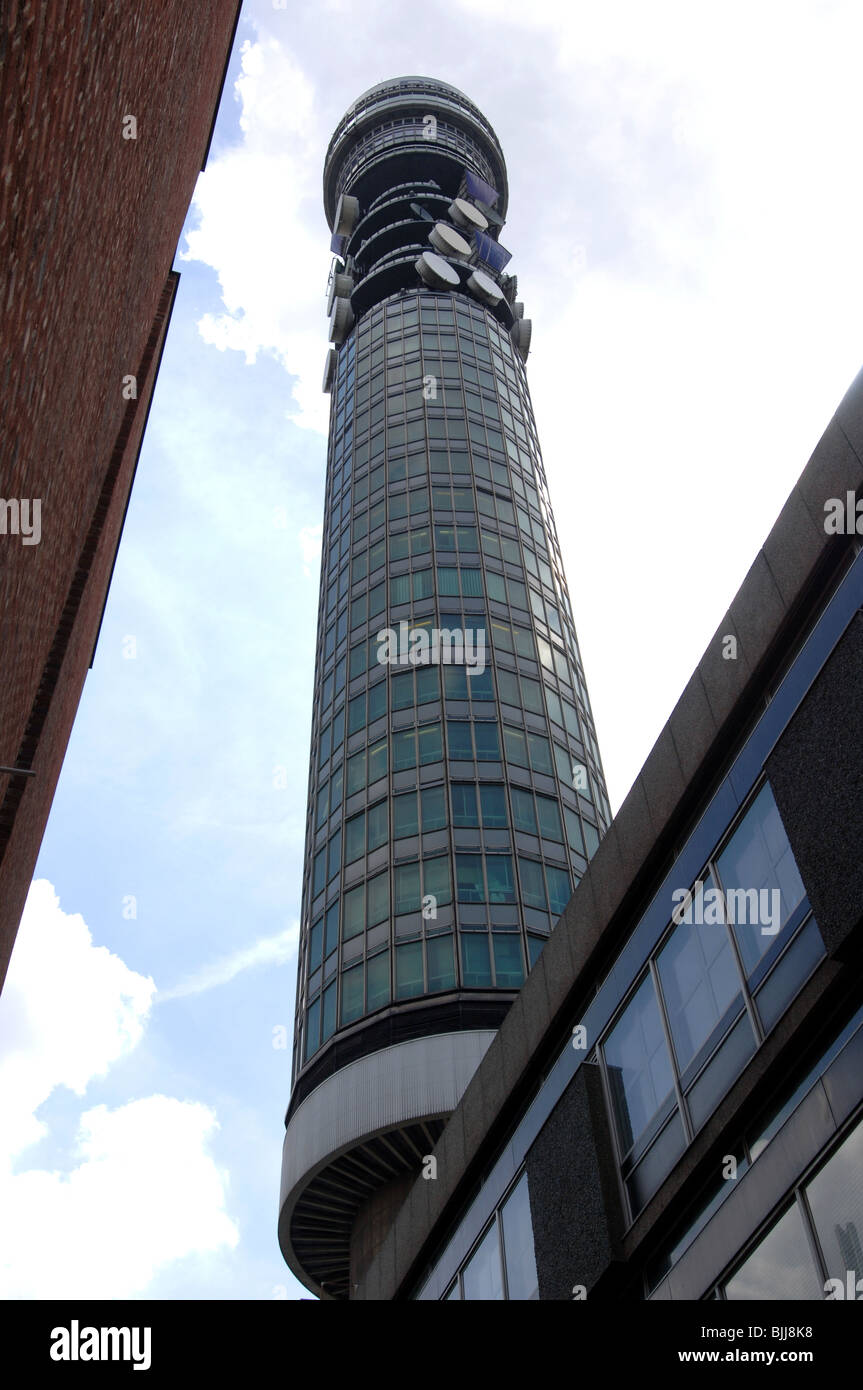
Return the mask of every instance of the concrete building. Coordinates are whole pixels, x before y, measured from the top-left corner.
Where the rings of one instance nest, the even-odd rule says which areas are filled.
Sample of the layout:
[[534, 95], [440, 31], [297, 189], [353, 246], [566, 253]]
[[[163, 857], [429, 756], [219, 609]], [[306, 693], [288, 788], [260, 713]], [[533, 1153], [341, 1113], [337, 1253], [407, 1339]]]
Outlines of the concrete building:
[[0, 17], [0, 256], [4, 307], [0, 332], [0, 782], [0, 981], [2, 985], [102, 615], [178, 279], [170, 268], [198, 174], [206, 158], [239, 10], [238, 0], [214, 0], [192, 7], [180, 0], [134, 6], [119, 0], [35, 5], [12, 0]]

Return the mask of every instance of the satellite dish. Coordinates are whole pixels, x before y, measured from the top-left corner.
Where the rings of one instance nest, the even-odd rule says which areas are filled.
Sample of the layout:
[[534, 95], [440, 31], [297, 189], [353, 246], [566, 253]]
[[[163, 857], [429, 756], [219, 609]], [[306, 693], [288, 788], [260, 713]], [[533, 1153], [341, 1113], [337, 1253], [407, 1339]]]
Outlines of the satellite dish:
[[337, 297], [334, 301], [330, 322], [330, 341], [340, 345], [346, 338], [355, 321], [355, 317], [349, 298]]
[[335, 375], [337, 356], [335, 350], [331, 348], [328, 353], [325, 364], [322, 389], [326, 393], [330, 393]]
[[492, 307], [500, 303], [503, 298], [503, 294], [500, 288], [491, 277], [481, 270], [477, 269], [471, 274], [466, 283], [467, 287], [474, 296], [482, 302]]
[[327, 302], [327, 314], [331, 314], [334, 302], [337, 297], [349, 298], [354, 286], [354, 280], [352, 276], [337, 271], [332, 277]]
[[337, 204], [334, 222], [334, 235], [347, 236], [351, 233], [359, 217], [359, 202], [357, 198], [342, 193]]
[[488, 219], [474, 205], [464, 198], [458, 197], [450, 204], [448, 211], [450, 217], [457, 226], [471, 230], [485, 231], [488, 227]]
[[468, 259], [471, 254], [471, 248], [468, 242], [453, 229], [444, 223], [438, 222], [429, 233], [429, 240], [436, 250], [446, 255]]
[[512, 332], [513, 340], [518, 351], [523, 360], [527, 359], [530, 346], [532, 330], [532, 323], [530, 319], [521, 318], [517, 319]]
[[426, 250], [417, 260], [415, 264], [418, 274], [425, 284], [434, 289], [453, 289], [458, 287], [460, 283], [459, 275], [452, 266], [441, 256]]

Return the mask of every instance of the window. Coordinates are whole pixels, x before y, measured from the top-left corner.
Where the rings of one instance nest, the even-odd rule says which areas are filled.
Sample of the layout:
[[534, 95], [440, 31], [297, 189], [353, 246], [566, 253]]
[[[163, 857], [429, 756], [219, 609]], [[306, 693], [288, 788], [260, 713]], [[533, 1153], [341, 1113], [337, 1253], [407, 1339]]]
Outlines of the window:
[[344, 1025], [362, 1016], [364, 1004], [363, 996], [364, 972], [363, 964], [361, 963], [342, 973], [341, 980], [342, 989], [341, 1022]]
[[539, 1298], [533, 1233], [528, 1192], [528, 1181], [526, 1171], [518, 1181], [503, 1206], [501, 1213], [508, 1299], [516, 1301], [531, 1301]]
[[419, 834], [418, 803], [416, 791], [411, 791], [394, 797], [393, 811], [394, 833], [395, 838], [402, 838]]
[[447, 823], [445, 788], [441, 787], [424, 788], [420, 794], [422, 807], [422, 828], [425, 833], [444, 827]]
[[515, 896], [512, 857], [508, 854], [486, 855], [486, 868], [488, 884], [488, 902], [493, 903], [515, 903]]
[[860, 1244], [863, 1233], [863, 1123], [859, 1123], [805, 1188], [808, 1204], [829, 1277], [840, 1280], [844, 1289], [846, 1285], [846, 1271], [853, 1268], [856, 1279], [863, 1278], [863, 1249]]
[[453, 810], [453, 824], [457, 827], [478, 827], [479, 823], [477, 811], [476, 789], [473, 783], [453, 783], [451, 787]]
[[770, 787], [766, 781], [716, 861], [729, 909], [729, 913], [747, 974], [751, 974], [795, 908], [806, 895]]
[[672, 1069], [661, 1025], [659, 1009], [651, 977], [647, 975], [603, 1046], [621, 1150], [626, 1154], [642, 1135], [673, 1091]]
[[524, 975], [520, 934], [512, 934], [492, 933], [496, 986], [504, 988], [519, 988], [524, 980]]
[[765, 1299], [787, 1301], [813, 1300], [821, 1298], [823, 1294], [813, 1263], [799, 1206], [795, 1203], [761, 1241], [725, 1286], [725, 1298], [732, 1301]]
[[480, 987], [492, 985], [488, 936], [483, 933], [463, 933], [460, 938], [462, 958], [462, 967], [463, 983], [465, 987]]
[[484, 783], [480, 788], [480, 799], [482, 811], [482, 820], [484, 828], [506, 828], [507, 822], [506, 801], [503, 787]]
[[[739, 977], [726, 926], [721, 922], [711, 925], [697, 926], [694, 921], [690, 924], [684, 921], [679, 924], [658, 957], [657, 966], [679, 1070], [684, 1071], [735, 1002], [742, 1008]], [[699, 887], [699, 896], [715, 885], [709, 873]], [[701, 915], [695, 910], [694, 919]]]
[[428, 971], [428, 987], [430, 993], [453, 988], [455, 984], [455, 976], [452, 934], [431, 938], [427, 941]]
[[488, 1301], [503, 1300], [503, 1286], [500, 1247], [496, 1217], [465, 1268], [463, 1276], [463, 1298], [467, 1300]]
[[477, 854], [456, 853], [456, 872], [458, 901], [466, 903], [477, 903], [485, 901], [485, 894], [482, 869], [482, 856]]
[[396, 998], [414, 997], [423, 993], [423, 956], [422, 941], [396, 947]]
[[395, 870], [395, 910], [397, 914], [420, 912], [420, 886], [419, 863], [406, 865], [398, 865]]

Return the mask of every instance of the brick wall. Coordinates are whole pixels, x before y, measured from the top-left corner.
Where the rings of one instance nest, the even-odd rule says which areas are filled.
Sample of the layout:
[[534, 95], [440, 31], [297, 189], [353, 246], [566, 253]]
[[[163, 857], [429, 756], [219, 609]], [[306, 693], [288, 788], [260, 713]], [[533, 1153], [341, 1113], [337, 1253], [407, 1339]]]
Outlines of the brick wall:
[[[179, 235], [205, 153], [237, 13], [237, 0], [148, 0], [144, 5], [122, 0], [9, 0], [0, 13], [0, 499], [41, 499], [41, 541], [27, 546], [18, 535], [0, 533], [0, 765], [33, 766], [35, 779], [0, 774], [0, 978], [2, 983], [96, 635], [176, 280], [170, 273]], [[123, 399], [123, 377], [138, 376], [138, 400]], [[123, 138], [129, 115], [137, 121], [136, 139]]]

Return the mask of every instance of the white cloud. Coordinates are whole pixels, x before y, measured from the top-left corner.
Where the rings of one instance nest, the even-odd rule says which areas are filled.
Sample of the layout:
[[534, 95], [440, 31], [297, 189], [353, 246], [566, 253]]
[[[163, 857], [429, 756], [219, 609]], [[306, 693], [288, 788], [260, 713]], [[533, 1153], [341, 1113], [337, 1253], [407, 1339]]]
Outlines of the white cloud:
[[103, 947], [94, 946], [90, 930], [81, 915], [64, 913], [51, 883], [37, 879], [30, 888], [0, 1006], [0, 1111], [4, 1115], [0, 1154], [19, 1153], [46, 1133], [35, 1113], [56, 1087], [65, 1086], [81, 1097], [92, 1080], [105, 1074], [111, 1065], [132, 1050], [140, 1041], [155, 991], [154, 981], [129, 969], [121, 959]]
[[227, 1177], [206, 1150], [218, 1125], [215, 1114], [204, 1105], [157, 1094], [114, 1108], [98, 1105], [81, 1114], [69, 1171], [15, 1170], [32, 1144], [50, 1133], [47, 1124], [36, 1116], [40, 1106], [61, 1086], [82, 1097], [90, 1084], [139, 1045], [156, 991], [153, 980], [132, 970], [116, 955], [95, 944], [81, 915], [64, 913], [51, 883], [41, 879], [31, 885], [0, 1006], [0, 1109], [3, 1119], [0, 1153], [0, 1298], [127, 1298], [143, 1291], [160, 1268], [182, 1257], [235, 1247], [240, 1237], [226, 1210]]
[[205, 315], [198, 325], [204, 340], [220, 349], [240, 350], [252, 364], [259, 353], [271, 352], [296, 379], [294, 395], [299, 414], [291, 416], [297, 424], [324, 432], [327, 426], [328, 398], [319, 387], [326, 354], [326, 287], [330, 264], [329, 237], [321, 206], [319, 165], [326, 138], [316, 114], [314, 86], [276, 38], [242, 44], [242, 69], [235, 92], [242, 105], [243, 142], [212, 158], [198, 182], [193, 205], [201, 221], [187, 236], [187, 248], [180, 259], [202, 261], [217, 270], [226, 312]]
[[291, 927], [270, 937], [260, 939], [251, 945], [204, 966], [174, 986], [158, 992], [158, 1002], [199, 994], [227, 983], [244, 971], [266, 965], [279, 965], [287, 963], [296, 953], [299, 937], [299, 923], [295, 922]]
[[206, 1254], [237, 1246], [240, 1234], [225, 1210], [227, 1179], [206, 1151], [217, 1124], [213, 1112], [205, 1105], [154, 1095], [110, 1110], [102, 1104], [82, 1114], [75, 1147], [76, 1168], [69, 1174], [36, 1170], [0, 1178], [3, 1236], [0, 1258], [0, 1296], [7, 1298], [128, 1298], [143, 1293], [158, 1271], [168, 1264], [193, 1254]]
[[311, 577], [319, 572], [323, 529], [322, 525], [316, 526], [304, 526], [299, 533], [299, 540], [303, 561], [304, 575]]

